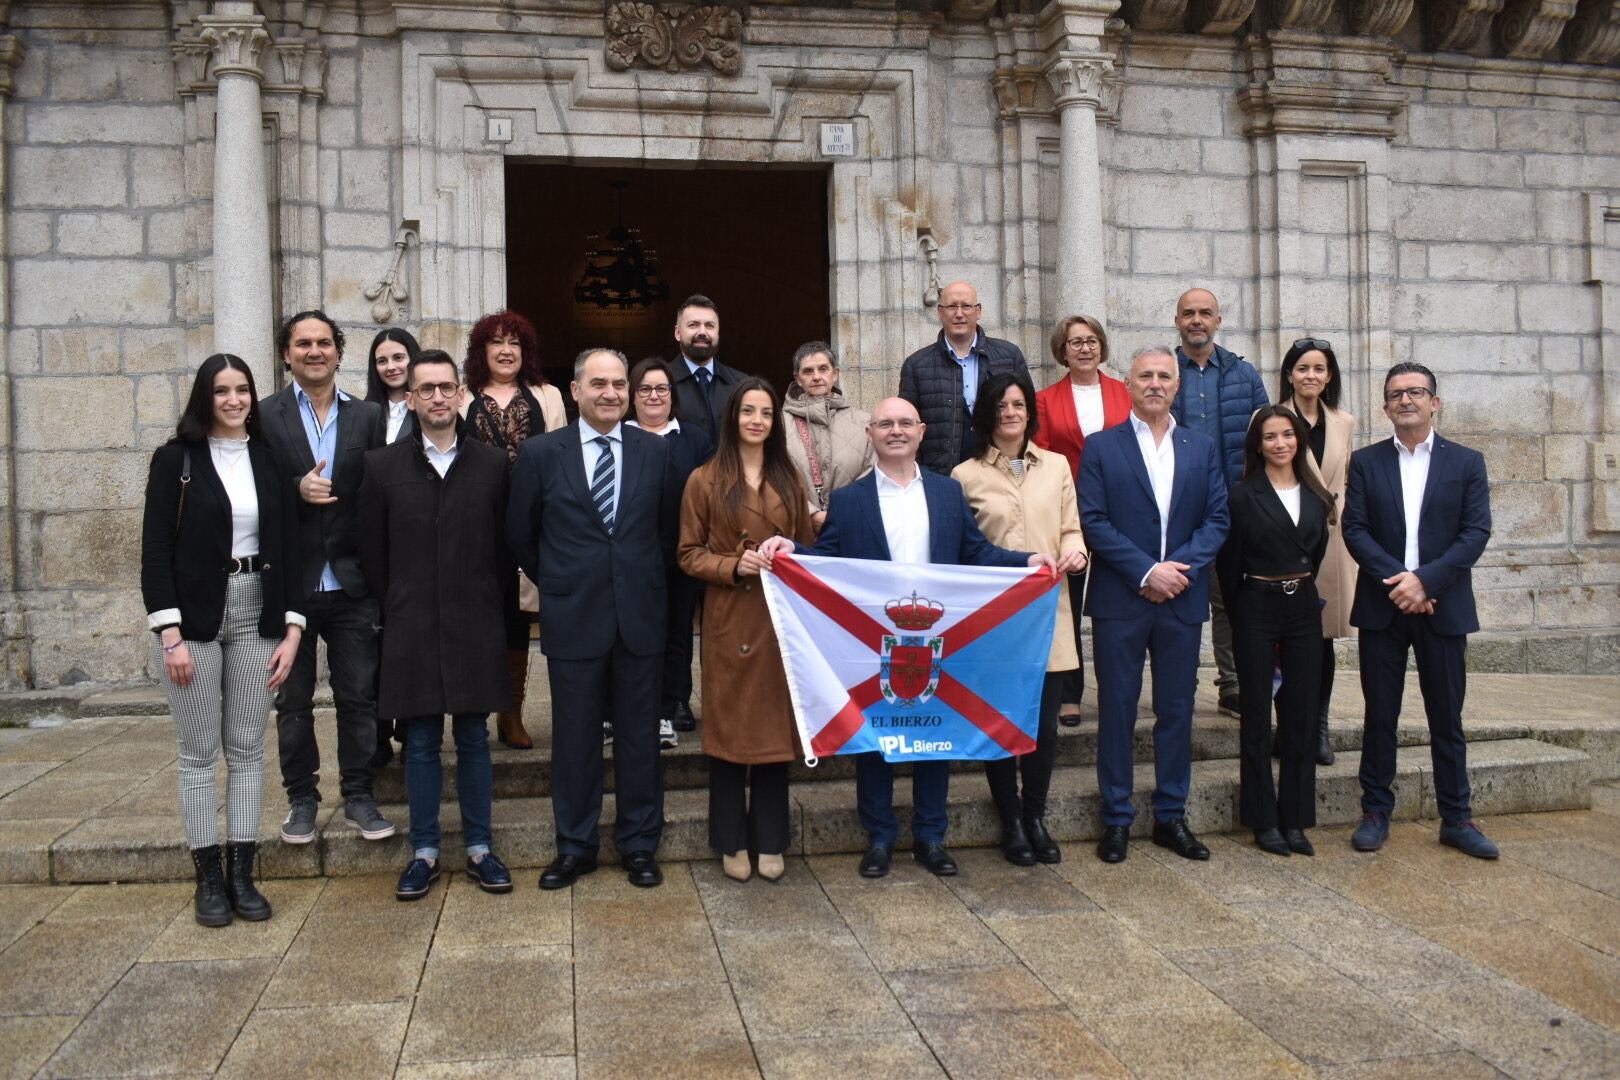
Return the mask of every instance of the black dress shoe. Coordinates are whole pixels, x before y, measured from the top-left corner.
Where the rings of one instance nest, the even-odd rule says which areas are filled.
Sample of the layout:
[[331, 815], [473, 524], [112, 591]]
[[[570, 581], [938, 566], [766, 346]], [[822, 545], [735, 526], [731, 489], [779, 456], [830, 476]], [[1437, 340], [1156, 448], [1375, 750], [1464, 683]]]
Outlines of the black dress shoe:
[[1050, 865], [1061, 862], [1061, 851], [1049, 833], [1042, 815], [1024, 817], [1025, 831], [1038, 862]]
[[1210, 853], [1206, 846], [1199, 842], [1187, 826], [1184, 818], [1166, 822], [1155, 822], [1151, 837], [1154, 844], [1167, 848], [1184, 858], [1195, 860], [1209, 860]]
[[1296, 828], [1282, 829], [1282, 837], [1288, 848], [1293, 852], [1305, 856], [1314, 856], [1315, 852], [1313, 846], [1302, 830]]
[[695, 730], [696, 724], [695, 719], [687, 704], [683, 703], [675, 706], [671, 711], [668, 716], [674, 729], [679, 732], [691, 732]]
[[1105, 826], [1097, 845], [1097, 854], [1099, 859], [1106, 863], [1119, 863], [1125, 860], [1128, 850], [1128, 827], [1121, 825]]
[[1016, 866], [1033, 866], [1038, 861], [1021, 818], [1016, 817], [1003, 821], [1000, 849], [1006, 860]]
[[656, 887], [662, 884], [663, 876], [653, 853], [649, 851], [638, 851], [625, 854], [623, 861], [629, 882], [634, 886], [646, 888]]
[[560, 854], [544, 870], [539, 880], [539, 888], [546, 890], [555, 890], [569, 887], [580, 877], [596, 870], [598, 865], [596, 857], [571, 854]]
[[1075, 728], [1080, 726], [1082, 722], [1082, 717], [1080, 712], [1070, 712], [1060, 713], [1058, 719], [1059, 724], [1065, 727]]
[[1283, 835], [1276, 827], [1255, 830], [1254, 835], [1256, 845], [1262, 850], [1275, 855], [1286, 857], [1291, 854], [1290, 848]]
[[868, 878], [881, 878], [888, 874], [892, 859], [892, 850], [890, 846], [881, 844], [874, 844], [864, 855], [859, 866], [859, 875]]
[[958, 872], [958, 866], [942, 844], [936, 843], [917, 844], [913, 850], [913, 856], [915, 861], [936, 876], [955, 876]]

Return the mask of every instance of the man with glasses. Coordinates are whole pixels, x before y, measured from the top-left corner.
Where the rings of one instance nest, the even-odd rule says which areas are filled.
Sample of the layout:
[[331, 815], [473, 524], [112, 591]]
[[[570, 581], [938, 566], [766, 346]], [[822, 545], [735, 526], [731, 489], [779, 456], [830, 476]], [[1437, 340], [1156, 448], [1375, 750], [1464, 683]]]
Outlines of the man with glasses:
[[1359, 567], [1350, 622], [1359, 629], [1360, 676], [1366, 707], [1360, 769], [1363, 817], [1351, 840], [1358, 851], [1377, 851], [1388, 837], [1396, 762], [1396, 734], [1409, 651], [1414, 655], [1430, 733], [1436, 799], [1442, 820], [1439, 841], [1480, 859], [1496, 859], [1499, 850], [1472, 822], [1461, 711], [1465, 695], [1467, 635], [1479, 627], [1470, 573], [1492, 533], [1488, 483], [1483, 455], [1438, 436], [1432, 426], [1441, 406], [1434, 374], [1421, 364], [1406, 362], [1391, 367], [1384, 382], [1384, 411], [1394, 424], [1394, 436], [1352, 454], [1342, 524], [1344, 541]]
[[[1178, 424], [1211, 437], [1221, 455], [1224, 475], [1229, 486], [1242, 480], [1244, 468], [1244, 442], [1252, 413], [1269, 404], [1269, 397], [1255, 368], [1243, 358], [1216, 344], [1213, 339], [1222, 322], [1219, 303], [1209, 289], [1193, 288], [1179, 296], [1174, 317], [1180, 341], [1176, 354], [1181, 384], [1171, 411]], [[1212, 645], [1217, 668], [1218, 703], [1221, 709], [1234, 717], [1238, 716], [1239, 698], [1231, 626], [1218, 583], [1212, 580], [1210, 588]]]
[[946, 286], [940, 296], [937, 311], [942, 329], [936, 341], [914, 352], [902, 363], [898, 396], [914, 405], [926, 430], [916, 457], [923, 467], [947, 476], [956, 465], [970, 458], [976, 448], [971, 417], [978, 389], [991, 375], [1005, 373], [1029, 377], [1025, 357], [1014, 343], [984, 335], [978, 325], [982, 309], [973, 286], [962, 280]]
[[451, 714], [456, 755], [457, 788], [468, 877], [487, 893], [511, 891], [512, 876], [492, 850], [492, 770], [487, 731], [488, 713], [510, 708], [512, 695], [504, 654], [503, 594], [515, 570], [503, 543], [508, 473], [505, 450], [472, 438], [464, 438], [457, 410], [461, 395], [458, 369], [448, 353], [428, 348], [409, 361], [407, 404], [416, 416], [418, 434], [369, 453], [359, 501], [361, 565], [370, 588], [380, 600], [383, 630], [378, 706], [384, 715], [396, 717], [405, 737], [404, 764], [413, 855], [395, 887], [398, 900], [423, 898], [440, 875], [441, 746], [445, 714]]

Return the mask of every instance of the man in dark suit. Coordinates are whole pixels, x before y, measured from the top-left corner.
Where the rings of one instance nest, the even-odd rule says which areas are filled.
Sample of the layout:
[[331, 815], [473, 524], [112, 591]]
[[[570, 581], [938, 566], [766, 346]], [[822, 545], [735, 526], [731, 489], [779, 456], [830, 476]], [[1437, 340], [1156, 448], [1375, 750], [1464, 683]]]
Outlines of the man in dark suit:
[[673, 334], [682, 355], [673, 363], [677, 411], [683, 424], [701, 428], [712, 446], [718, 446], [717, 418], [724, 415], [726, 405], [736, 386], [744, 377], [743, 373], [715, 360], [719, 339], [718, 313], [714, 301], [700, 293], [686, 298], [677, 312]]
[[1214, 562], [1228, 529], [1226, 481], [1214, 440], [1175, 422], [1170, 409], [1180, 383], [1175, 356], [1165, 348], [1147, 348], [1133, 355], [1129, 378], [1133, 408], [1126, 422], [1087, 438], [1078, 490], [1083, 529], [1093, 562], [1084, 610], [1092, 617], [1099, 701], [1098, 772], [1103, 830], [1097, 854], [1104, 862], [1117, 863], [1127, 856], [1129, 828], [1134, 820], [1132, 747], [1146, 657], [1152, 657], [1155, 773], [1153, 842], [1189, 859], [1208, 859], [1209, 851], [1186, 826], [1185, 807], [1191, 772], [1191, 725], [1202, 625], [1210, 616], [1209, 594]]
[[1359, 629], [1360, 674], [1366, 709], [1360, 772], [1363, 818], [1351, 839], [1356, 850], [1375, 851], [1387, 840], [1396, 758], [1396, 727], [1401, 707], [1408, 652], [1414, 652], [1430, 733], [1436, 797], [1442, 820], [1440, 841], [1478, 858], [1495, 859], [1499, 850], [1472, 822], [1461, 713], [1465, 692], [1467, 635], [1479, 627], [1470, 570], [1484, 551], [1491, 532], [1488, 480], [1482, 454], [1437, 436], [1432, 423], [1441, 406], [1434, 374], [1419, 363], [1400, 363], [1390, 369], [1384, 382], [1384, 409], [1395, 427], [1395, 436], [1357, 451], [1351, 457], [1342, 527], [1346, 546], [1359, 567], [1350, 622]]
[[[883, 400], [874, 411], [867, 428], [876, 453], [876, 467], [858, 480], [833, 492], [823, 530], [808, 554], [900, 562], [1000, 566], [1055, 566], [1045, 554], [1009, 551], [990, 543], [983, 535], [957, 480], [920, 468], [916, 457], [925, 430], [914, 406], [899, 397]], [[888, 873], [899, 826], [893, 808], [893, 768], [878, 752], [857, 755], [857, 801], [862, 824], [871, 842], [858, 870], [863, 877], [882, 877]], [[936, 876], [954, 876], [958, 867], [943, 845], [947, 824], [949, 761], [913, 763], [913, 858]], [[778, 535], [760, 544], [759, 552], [768, 559], [796, 547], [792, 540]]]
[[294, 383], [261, 403], [263, 431], [284, 477], [297, 488], [306, 626], [293, 670], [277, 695], [276, 706], [281, 769], [290, 807], [280, 832], [285, 843], [306, 844], [315, 838], [320, 755], [314, 731], [313, 705], [317, 639], [325, 640], [337, 721], [340, 790], [346, 802], [344, 822], [370, 840], [392, 836], [395, 828], [378, 810], [372, 792], [372, 759], [376, 749], [377, 600], [369, 591], [359, 563], [357, 515], [366, 451], [384, 446], [386, 425], [380, 405], [352, 398], [335, 386], [345, 339], [333, 321], [321, 311], [295, 313], [283, 325], [276, 341]]
[[539, 880], [541, 889], [562, 889], [596, 868], [603, 789], [602, 724], [613, 723], [617, 813], [613, 839], [633, 885], [652, 888], [663, 880], [655, 859], [664, 821], [657, 720], [667, 615], [666, 572], [673, 563], [680, 495], [665, 440], [622, 422], [631, 400], [625, 356], [609, 349], [588, 349], [576, 359], [572, 393], [579, 406], [578, 423], [525, 441], [515, 462], [506, 531], [509, 550], [539, 589], [541, 644], [547, 663], [553, 704], [552, 793], [558, 852]]

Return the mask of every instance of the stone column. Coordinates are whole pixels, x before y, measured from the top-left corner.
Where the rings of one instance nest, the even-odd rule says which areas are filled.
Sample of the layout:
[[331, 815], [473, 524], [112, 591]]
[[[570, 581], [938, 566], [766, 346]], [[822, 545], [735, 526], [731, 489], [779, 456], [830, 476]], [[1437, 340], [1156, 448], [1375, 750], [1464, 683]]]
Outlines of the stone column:
[[217, 81], [213, 208], [213, 295], [215, 351], [236, 353], [247, 361], [264, 393], [275, 386], [271, 302], [271, 265], [263, 151], [260, 61], [270, 37], [252, 2], [215, 2], [213, 14], [198, 17], [199, 36], [211, 47], [211, 70]]
[[1054, 318], [1078, 311], [1106, 319], [1106, 240], [1103, 228], [1097, 113], [1103, 102], [1105, 77], [1114, 69], [1111, 55], [1101, 50], [1105, 21], [1119, 6], [1118, 0], [1051, 0], [1037, 17], [1039, 40], [1046, 58], [1042, 70], [1049, 81], [1060, 118], [1060, 187], [1057, 266], [1057, 311], [1049, 313]]

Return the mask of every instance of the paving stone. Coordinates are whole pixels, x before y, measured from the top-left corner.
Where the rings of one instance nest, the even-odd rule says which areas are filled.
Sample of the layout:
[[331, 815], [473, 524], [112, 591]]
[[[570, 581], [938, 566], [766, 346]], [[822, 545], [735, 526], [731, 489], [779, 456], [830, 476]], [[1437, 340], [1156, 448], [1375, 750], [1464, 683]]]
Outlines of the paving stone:
[[[1590, 760], [1582, 753], [1529, 739], [1476, 742], [1468, 748], [1468, 768], [1474, 813], [1482, 815], [1582, 808], [1590, 804], [1589, 788], [1593, 778]], [[1432, 765], [1425, 762], [1418, 765], [1423, 779], [1422, 818], [1438, 817], [1434, 794]]]
[[444, 903], [434, 936], [434, 949], [485, 947], [493, 948], [546, 945], [570, 945], [572, 940], [571, 897], [566, 891], [545, 891], [534, 888], [533, 874], [514, 875], [514, 889], [508, 894], [486, 894], [479, 889], [466, 872], [447, 874]]
[[1021, 964], [1009, 963], [996, 966], [902, 970], [890, 973], [885, 979], [904, 1009], [913, 1016], [925, 1013], [937, 1015], [965, 1014], [1060, 1007], [1063, 1003]]
[[[961, 874], [941, 880], [970, 911], [983, 918], [1097, 910], [1096, 904], [1047, 866], [1016, 867], [1008, 863], [998, 850], [968, 849], [955, 853]], [[1084, 848], [1077, 845], [1065, 854], [1072, 859], [1084, 853]]]
[[[1248, 1021], [1229, 1010], [1205, 1008], [1168, 1011], [1159, 1014], [1148, 1024], [1138, 1018], [1122, 1016], [1103, 1017], [1091, 1022], [1098, 1038], [1137, 1076], [1192, 1076], [1241, 1080], [1264, 1077], [1309, 1077], [1313, 1071]], [[1165, 1037], [1167, 1031], [1175, 1031], [1175, 1038]]]
[[257, 1008], [246, 1020], [218, 1074], [236, 1080], [260, 1077], [338, 1076], [360, 1080], [370, 1077], [391, 1077], [412, 1011], [410, 1001], [385, 1004], [333, 1004], [292, 1008]]
[[1541, 837], [1515, 846], [1510, 854], [1511, 858], [1602, 893], [1613, 899], [1620, 899], [1620, 860], [1615, 853], [1581, 841], [1560, 839], [1543, 833]]
[[260, 1002], [264, 1008], [288, 1008], [307, 1005], [390, 1002], [409, 1000], [418, 988], [429, 935], [418, 934], [409, 923], [391, 924], [383, 920], [368, 921], [353, 919], [329, 922], [321, 932], [311, 932], [312, 916], [286, 953]]
[[[1459, 887], [1396, 858], [1380, 854], [1355, 858], [1289, 858], [1288, 871], [1361, 906], [1412, 926], [1442, 925], [1454, 922], [1496, 922], [1507, 914], [1495, 904], [1465, 894]], [[1262, 901], [1266, 897], [1250, 897]]]
[[[648, 890], [631, 887], [621, 873], [599, 870], [573, 886], [573, 937], [575, 960], [579, 977], [601, 987], [722, 980], [724, 975], [716, 945], [690, 874], [680, 865], [665, 867], [665, 883], [659, 888]], [[650, 948], [645, 934], [656, 927], [657, 948]]]
[[129, 728], [133, 722], [129, 720], [84, 720], [53, 728], [29, 730], [26, 738], [0, 750], [0, 762], [66, 762], [114, 737]]
[[573, 973], [567, 948], [551, 946], [502, 949], [435, 950], [427, 961], [401, 1057], [403, 1062], [450, 1061], [482, 1057], [562, 1056], [574, 1051]]
[[1070, 860], [1055, 867], [1069, 883], [1148, 942], [1164, 948], [1210, 947], [1256, 943], [1272, 936], [1243, 914], [1219, 902], [1196, 883], [1209, 864], [1180, 860], [1190, 864], [1176, 872], [1141, 849], [1122, 863], [1110, 865], [1093, 858]]
[[751, 1038], [796, 1037], [841, 1034], [872, 1034], [910, 1031], [910, 1025], [895, 998], [852, 937], [831, 938], [818, 934], [788, 936], [734, 935], [721, 939], [725, 969]]
[[1006, 963], [1013, 958], [988, 929], [938, 880], [915, 884], [892, 884], [888, 890], [865, 889], [853, 884], [827, 885], [829, 896], [879, 972], [944, 967], [956, 967]]
[[8, 883], [47, 883], [51, 881], [51, 847], [55, 840], [78, 825], [78, 818], [36, 818], [0, 822], [0, 881]]
[[1537, 921], [1583, 944], [1611, 955], [1620, 955], [1620, 901], [1559, 877], [1537, 871], [1519, 875], [1505, 875], [1500, 882], [1465, 882], [1458, 888], [1471, 897], [1492, 903], [1505, 910], [1531, 912]]
[[53, 762], [18, 762], [0, 761], [0, 796], [6, 795], [57, 767]]
[[1609, 1075], [1620, 1058], [1620, 1037], [1552, 1002], [1539, 993], [1493, 975], [1487, 978], [1449, 981], [1396, 989], [1388, 992], [1389, 999], [1423, 1023], [1514, 1077], [1533, 1078]]
[[4, 1057], [0, 1061], [0, 1077], [18, 1080], [34, 1076], [36, 1072], [56, 1050], [80, 1022], [79, 1016], [0, 1016], [0, 1047], [4, 1047]]
[[1423, 933], [1432, 940], [1503, 975], [1612, 1030], [1620, 1030], [1620, 958], [1587, 947], [1530, 920], [1484, 925], [1457, 924], [1424, 928]]
[[154, 933], [168, 924], [178, 910], [191, 903], [193, 888], [190, 884], [138, 884], [101, 886], [78, 889], [51, 914], [49, 921], [53, 923], [77, 922], [109, 919], [150, 925]]
[[402, 1064], [394, 1074], [395, 1080], [573, 1080], [577, 1076], [575, 1058], [570, 1057], [533, 1057], [517, 1059], [493, 1059], [469, 1061]]
[[9, 945], [43, 919], [71, 895], [72, 890], [47, 886], [21, 885], [0, 885], [0, 951]]
[[190, 906], [181, 910], [145, 951], [141, 959], [146, 962], [279, 958], [285, 955], [304, 923], [321, 889], [321, 882], [309, 880], [259, 882], [260, 888], [272, 906], [272, 919], [259, 922], [235, 920], [226, 931], [199, 925]]
[[[1261, 851], [1245, 836], [1211, 836], [1202, 838], [1211, 851], [1213, 857], [1205, 863], [1185, 860], [1164, 849], [1138, 845], [1140, 853], [1183, 876], [1223, 903], [1270, 899], [1288, 896], [1316, 896], [1322, 893], [1321, 887], [1297, 873], [1294, 861], [1304, 866], [1313, 860], [1284, 860]], [[1076, 854], [1088, 858], [1093, 854], [1089, 849]]]
[[1322, 1080], [1501, 1080], [1504, 1074], [1474, 1054], [1464, 1051], [1415, 1057], [1376, 1060], [1321, 1068], [1318, 1073]]
[[120, 1063], [140, 1062], [142, 1072], [175, 1073], [213, 1070], [220, 1064], [275, 966], [271, 959], [136, 964], [96, 1007], [53, 1056], [42, 1071], [48, 1076], [82, 1076], [124, 1071]]
[[73, 923], [41, 922], [0, 954], [0, 1012], [15, 1015], [50, 1013], [85, 1014], [111, 988], [137, 959], [156, 930], [144, 935], [128, 929], [115, 933], [93, 920]]
[[842, 917], [829, 900], [818, 879], [803, 859], [789, 857], [784, 877], [774, 884], [756, 876], [741, 884], [725, 877], [716, 861], [690, 864], [690, 870], [709, 922], [717, 935], [753, 933], [768, 934], [819, 932], [838, 934], [848, 932]]
[[915, 1017], [918, 1029], [952, 1078], [987, 1078], [1052, 1076], [1125, 1078], [1130, 1075], [1120, 1061], [1071, 1013], [1062, 1009]]
[[[660, 1076], [715, 1076], [756, 1077], [760, 1074], [730, 987], [724, 982], [695, 982], [675, 986], [589, 988], [578, 995], [578, 1069], [581, 1077], [614, 1077], [650, 1073]], [[647, 1018], [658, 1016], [657, 1053], [649, 1056]]]
[[755, 1038], [754, 1047], [762, 1075], [767, 1080], [818, 1080], [830, 1076], [860, 1077], [864, 1080], [942, 1080], [946, 1075], [920, 1036], [910, 1032], [800, 1038]]
[[196, 877], [179, 814], [173, 812], [160, 816], [92, 817], [56, 840], [52, 847], [53, 873], [58, 882], [173, 881]]
[[126, 794], [144, 778], [140, 775], [119, 772], [64, 775], [58, 768], [0, 798], [0, 820], [74, 817], [87, 818]]

